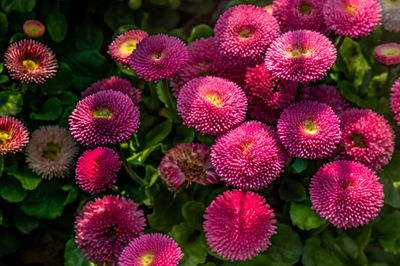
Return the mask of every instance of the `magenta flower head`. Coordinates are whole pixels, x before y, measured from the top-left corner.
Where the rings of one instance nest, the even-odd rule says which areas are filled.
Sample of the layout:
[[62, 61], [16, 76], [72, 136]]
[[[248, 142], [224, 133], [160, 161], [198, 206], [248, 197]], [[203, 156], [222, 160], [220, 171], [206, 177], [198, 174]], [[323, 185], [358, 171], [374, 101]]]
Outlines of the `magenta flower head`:
[[239, 5], [231, 8], [221, 15], [218, 20], [214, 29], [217, 48], [222, 55], [231, 61], [237, 64], [247, 66], [254, 66], [260, 64], [263, 60], [266, 51], [272, 41], [279, 37], [280, 33], [279, 25], [274, 17], [262, 8], [251, 5]]
[[184, 255], [178, 245], [174, 240], [174, 239], [166, 235], [158, 233], [151, 234], [145, 234], [133, 240], [123, 251], [119, 259], [119, 265], [122, 266], [162, 266], [166, 265], [171, 266], [176, 266], [183, 257]]
[[294, 100], [297, 87], [297, 83], [282, 80], [274, 78], [264, 64], [261, 64], [253, 68], [247, 68], [244, 90], [248, 100], [248, 109], [251, 117], [264, 122], [273, 123], [277, 122], [279, 116], [283, 110], [285, 108]]
[[26, 161], [29, 167], [34, 172], [44, 178], [52, 179], [54, 177], [64, 178], [69, 171], [74, 162], [74, 159], [78, 151], [78, 146], [74, 139], [66, 129], [58, 126], [43, 126], [33, 132], [32, 137], [26, 148]]
[[338, 35], [341, 36], [348, 36], [352, 38], [356, 38], [361, 36], [368, 35], [376, 28], [374, 27], [381, 25], [381, 8], [377, 0], [330, 0], [325, 2], [323, 10], [326, 25]]
[[82, 209], [80, 213], [76, 218], [74, 227], [75, 231], [75, 241], [85, 257], [94, 263], [101, 265], [117, 265], [118, 259], [123, 249], [134, 239], [142, 235], [145, 225], [145, 220], [142, 210], [138, 210], [138, 205], [134, 201], [117, 196], [108, 195], [102, 198], [97, 198], [93, 201], [87, 203]]
[[193, 127], [203, 134], [209, 134], [214, 135], [225, 132], [244, 121], [247, 108], [247, 100], [245, 94], [241, 88], [234, 83], [222, 78], [208, 76], [194, 79], [190, 81], [182, 88], [178, 98], [177, 109], [183, 119], [183, 123], [189, 127]]
[[228, 185], [247, 190], [248, 189], [258, 190], [266, 187], [280, 175], [283, 170], [286, 160], [286, 155], [273, 128], [256, 121], [250, 121], [242, 124], [236, 128], [217, 138], [216, 142], [211, 149], [211, 161], [218, 175]]
[[374, 172], [362, 164], [349, 161], [336, 161], [324, 165], [312, 178], [309, 191], [313, 209], [322, 217], [330, 221], [334, 226], [345, 229], [364, 225], [377, 216], [383, 204], [384, 193], [383, 192], [383, 186]]
[[329, 30], [325, 24], [323, 12], [323, 8], [325, 0], [275, 0], [273, 3], [274, 16], [277, 20], [283, 32], [299, 30], [309, 30], [319, 32], [324, 34], [328, 34]]
[[3, 156], [9, 153], [15, 153], [21, 151], [25, 147], [29, 140], [29, 134], [22, 122], [17, 119], [13, 117], [5, 116], [0, 116], [0, 155]]
[[108, 148], [99, 147], [93, 150], [88, 150], [84, 152], [77, 162], [76, 175], [76, 179], [77, 183], [83, 190], [92, 194], [96, 194], [104, 191], [112, 186], [116, 181], [117, 172], [119, 171], [122, 163], [117, 155], [112, 149]]
[[320, 103], [324, 103], [331, 107], [337, 115], [350, 107], [350, 103], [344, 98], [336, 87], [324, 84], [315, 86], [303, 88], [301, 99], [304, 100], [316, 101]]
[[38, 38], [43, 36], [45, 32], [45, 27], [40, 21], [36, 20], [27, 20], [23, 25], [23, 30], [26, 36], [33, 38]]
[[45, 45], [39, 42], [32, 40], [22, 40], [12, 44], [7, 50], [5, 54], [5, 66], [8, 68], [10, 76], [14, 79], [19, 80], [24, 83], [44, 83], [46, 79], [54, 77], [57, 70], [57, 61], [52, 51]]
[[134, 133], [136, 133], [139, 125], [139, 110], [133, 103], [130, 97], [118, 91], [107, 90], [98, 92], [85, 98], [78, 102], [75, 108], [69, 118], [70, 132], [78, 142], [88, 147], [100, 146], [117, 144], [125, 141]]
[[130, 59], [130, 65], [139, 77], [144, 79], [147, 81], [155, 81], [166, 78], [170, 78], [181, 69], [183, 65], [186, 61], [188, 56], [186, 45], [178, 38], [163, 34], [160, 34], [147, 37], [138, 44], [136, 49], [132, 53]]
[[392, 0], [379, 0], [380, 3], [382, 8], [382, 20], [384, 28], [388, 31], [396, 32], [400, 32], [400, 1]]
[[391, 159], [394, 149], [394, 132], [386, 119], [382, 116], [368, 109], [361, 109], [351, 108], [340, 114], [341, 124], [341, 128], [343, 133], [343, 137], [341, 142], [339, 152], [340, 150], [339, 158], [359, 162], [376, 171], [381, 170], [382, 166], [388, 164]]
[[394, 118], [397, 122], [398, 125], [400, 125], [400, 77], [395, 83], [391, 89], [390, 105], [391, 109], [394, 114]]
[[319, 33], [306, 30], [300, 30], [292, 32], [288, 32], [283, 35], [272, 43], [266, 54], [266, 64], [268, 69], [274, 77], [295, 82], [304, 83], [321, 79], [327, 75], [327, 71], [331, 68], [336, 59], [336, 49], [330, 40], [325, 36]]
[[269, 238], [276, 233], [276, 229], [274, 216], [274, 212], [266, 202], [265, 198], [251, 191], [244, 192], [239, 190], [227, 191], [217, 197], [208, 207], [204, 216], [205, 220], [203, 226], [208, 244], [212, 250], [225, 259], [233, 261], [238, 260], [246, 260], [251, 258], [266, 250], [271, 243]]
[[391, 65], [395, 65], [400, 64], [400, 44], [394, 43], [389, 43], [385, 44], [382, 44], [378, 46], [374, 49], [374, 53], [377, 60], [378, 61], [383, 64], [388, 66]]
[[341, 138], [340, 121], [332, 109], [328, 105], [316, 102], [306, 101], [307, 102], [295, 103], [283, 111], [277, 125], [279, 138], [292, 157], [296, 157], [308, 159], [325, 158], [333, 154]]
[[98, 81], [89, 87], [83, 92], [82, 93], [82, 98], [84, 98], [88, 96], [96, 93], [100, 91], [107, 90], [119, 91], [125, 94], [131, 98], [134, 105], [137, 105], [141, 100], [141, 92], [138, 88], [132, 87], [131, 83], [127, 80], [116, 76], [112, 76], [112, 77]]
[[188, 144], [184, 143], [171, 148], [163, 158], [160, 164], [159, 169], [160, 176], [162, 180], [167, 186], [170, 191], [177, 192], [189, 186], [194, 182], [204, 185], [218, 183], [217, 177], [213, 169], [210, 158], [210, 151], [209, 147], [198, 143], [192, 143]]
[[108, 54], [111, 54], [112, 59], [126, 67], [129, 67], [130, 56], [132, 52], [136, 49], [137, 44], [141, 42], [148, 34], [141, 30], [132, 30], [120, 35], [112, 41], [108, 48]]

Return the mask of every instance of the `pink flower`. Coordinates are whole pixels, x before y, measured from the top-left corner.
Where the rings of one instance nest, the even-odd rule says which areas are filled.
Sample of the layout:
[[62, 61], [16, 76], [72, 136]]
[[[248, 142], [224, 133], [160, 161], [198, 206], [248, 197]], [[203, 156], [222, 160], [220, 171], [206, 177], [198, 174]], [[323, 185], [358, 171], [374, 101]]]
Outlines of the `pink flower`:
[[331, 107], [337, 115], [350, 107], [350, 103], [344, 98], [336, 87], [324, 84], [315, 86], [303, 88], [301, 100], [305, 100], [316, 101], [320, 103], [324, 103]]
[[311, 180], [310, 188], [309, 190], [313, 209], [322, 217], [328, 220], [336, 227], [346, 229], [352, 227], [357, 227], [366, 224], [377, 216], [383, 204], [384, 193], [383, 192], [383, 187], [375, 173], [363, 165], [359, 163], [348, 161], [336, 161], [324, 165], [314, 176]]
[[34, 38], [38, 38], [43, 36], [45, 32], [45, 27], [40, 21], [36, 20], [27, 20], [23, 25], [23, 30], [25, 34], [29, 37]]
[[400, 44], [394, 43], [385, 43], [387, 44], [382, 44], [378, 46], [374, 49], [374, 53], [377, 60], [381, 63], [385, 65], [395, 65], [400, 64]]
[[0, 155], [3, 156], [9, 153], [15, 153], [21, 151], [25, 147], [29, 140], [29, 134], [22, 122], [17, 119], [13, 117], [5, 116], [0, 116]]
[[240, 260], [246, 260], [251, 258], [266, 250], [271, 243], [269, 238], [276, 233], [274, 223], [277, 221], [272, 218], [275, 216], [273, 211], [262, 196], [250, 191], [245, 192], [238, 190], [227, 191], [217, 197], [208, 207], [204, 216], [205, 220], [203, 225], [207, 241], [212, 251], [216, 252], [220, 256], [231, 261]]
[[394, 118], [397, 122], [398, 125], [400, 125], [400, 78], [398, 78], [391, 89], [390, 105], [391, 109], [394, 114]]

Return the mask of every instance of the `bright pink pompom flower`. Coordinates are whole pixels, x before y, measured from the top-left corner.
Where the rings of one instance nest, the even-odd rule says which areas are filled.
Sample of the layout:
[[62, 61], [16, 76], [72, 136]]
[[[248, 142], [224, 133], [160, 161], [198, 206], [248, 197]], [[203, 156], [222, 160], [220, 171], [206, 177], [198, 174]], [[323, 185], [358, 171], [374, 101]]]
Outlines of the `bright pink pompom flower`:
[[394, 114], [394, 118], [397, 122], [398, 125], [400, 125], [400, 78], [398, 78], [391, 89], [390, 105], [391, 109]]
[[25, 147], [29, 140], [29, 134], [22, 122], [17, 119], [13, 117], [5, 116], [0, 116], [0, 155], [4, 155], [10, 153], [15, 153], [21, 151]]
[[400, 44], [394, 43], [385, 43], [387, 44], [382, 44], [378, 46], [374, 49], [374, 53], [377, 60], [378, 61], [383, 64], [388, 66], [400, 64]]
[[336, 87], [324, 84], [315, 86], [303, 88], [301, 99], [304, 100], [316, 101], [320, 103], [324, 103], [331, 107], [337, 115], [350, 107], [350, 103], [344, 98]]

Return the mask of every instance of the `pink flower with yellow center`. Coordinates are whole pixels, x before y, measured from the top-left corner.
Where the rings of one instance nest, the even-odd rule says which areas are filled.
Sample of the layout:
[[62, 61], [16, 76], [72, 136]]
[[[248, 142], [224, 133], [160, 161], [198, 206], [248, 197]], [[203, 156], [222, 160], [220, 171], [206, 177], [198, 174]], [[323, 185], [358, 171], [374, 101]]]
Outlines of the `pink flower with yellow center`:
[[383, 64], [388, 66], [400, 64], [400, 44], [394, 43], [385, 43], [387, 44], [382, 44], [378, 46], [374, 49], [374, 53], [377, 60], [378, 61]]
[[21, 151], [25, 147], [29, 140], [29, 134], [22, 122], [17, 119], [13, 117], [5, 116], [0, 116], [0, 155], [4, 155], [10, 153], [15, 153]]
[[34, 38], [38, 38], [43, 36], [45, 32], [45, 27], [40, 21], [36, 20], [27, 20], [23, 25], [23, 30], [25, 34], [29, 37]]

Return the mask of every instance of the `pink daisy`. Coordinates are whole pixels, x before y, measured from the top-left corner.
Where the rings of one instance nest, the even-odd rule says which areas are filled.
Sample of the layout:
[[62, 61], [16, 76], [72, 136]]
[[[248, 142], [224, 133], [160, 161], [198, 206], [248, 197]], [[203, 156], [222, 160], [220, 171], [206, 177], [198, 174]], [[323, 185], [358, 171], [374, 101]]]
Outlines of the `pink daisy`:
[[112, 41], [108, 48], [108, 54], [111, 54], [112, 59], [126, 67], [129, 67], [130, 56], [132, 52], [136, 49], [137, 44], [141, 42], [148, 34], [141, 30], [132, 30], [120, 35]]
[[25, 147], [29, 140], [29, 134], [22, 122], [17, 119], [13, 117], [5, 116], [0, 116], [0, 155], [2, 156], [9, 153], [15, 153], [21, 151]]
[[74, 139], [66, 129], [58, 126], [43, 126], [33, 132], [32, 137], [26, 148], [26, 162], [33, 172], [44, 178], [51, 179], [55, 177], [63, 178], [68, 174], [70, 169], [74, 162], [74, 159], [78, 151], [78, 146]]
[[381, 63], [385, 65], [395, 65], [400, 64], [400, 44], [394, 43], [385, 43], [387, 44], [382, 44], [378, 46], [374, 49], [374, 53], [377, 60]]
[[177, 265], [184, 255], [178, 245], [174, 240], [174, 239], [166, 235], [158, 233], [151, 234], [146, 234], [139, 237], [130, 242], [128, 246], [124, 249], [119, 259], [119, 265], [124, 266], [130, 266], [134, 265], [139, 266], [173, 266]]
[[25, 34], [29, 37], [34, 38], [38, 38], [43, 36], [45, 32], [45, 27], [40, 21], [36, 20], [27, 20], [23, 25], [23, 30]]
[[75, 241], [85, 257], [94, 263], [101, 265], [117, 265], [118, 259], [124, 248], [134, 239], [142, 235], [145, 225], [145, 220], [142, 210], [138, 210], [138, 205], [134, 201], [117, 196], [108, 195], [102, 198], [97, 198], [93, 201], [87, 203], [82, 209], [80, 213], [76, 218], [74, 227], [75, 231]]
[[286, 156], [275, 131], [272, 127], [266, 125], [256, 121], [249, 121], [242, 124], [236, 128], [217, 138], [216, 142], [211, 149], [211, 162], [215, 168], [216, 172], [227, 185], [237, 187], [243, 189], [251, 189], [258, 190], [266, 187], [280, 175], [283, 170], [286, 160]]
[[394, 114], [394, 118], [397, 122], [398, 125], [400, 125], [400, 77], [394, 84], [392, 88], [391, 89], [390, 106], [392, 111]]
[[352, 227], [357, 227], [366, 224], [377, 216], [383, 204], [384, 193], [383, 192], [383, 187], [375, 173], [362, 164], [349, 161], [336, 161], [324, 165], [312, 178], [309, 191], [313, 209], [322, 217], [328, 220], [336, 227], [346, 229]]
[[306, 30], [300, 30], [292, 32], [288, 32], [283, 35], [272, 43], [266, 54], [266, 64], [268, 69], [274, 77], [295, 82], [305, 83], [321, 79], [327, 75], [327, 71], [331, 68], [336, 59], [336, 49], [330, 40], [325, 36], [319, 33]]
[[69, 118], [70, 132], [78, 142], [88, 147], [110, 145], [117, 144], [126, 141], [132, 134], [136, 133], [139, 125], [139, 110], [133, 103], [130, 97], [118, 91], [108, 90], [98, 92], [87, 97], [78, 102], [75, 108]]
[[376, 171], [381, 170], [382, 166], [388, 164], [391, 159], [394, 148], [394, 132], [386, 119], [382, 116], [368, 109], [361, 109], [351, 108], [340, 114], [341, 124], [343, 135], [339, 151], [340, 151], [339, 158], [350, 160], [362, 163], [368, 167]]
[[189, 127], [193, 127], [203, 134], [209, 134], [214, 135], [225, 132], [244, 121], [247, 108], [247, 100], [245, 94], [241, 88], [234, 83], [222, 78], [212, 77], [208, 76], [194, 79], [190, 81], [182, 88], [178, 98], [177, 109], [183, 119], [183, 123]]
[[325, 158], [333, 154], [341, 138], [340, 121], [332, 109], [328, 105], [316, 102], [306, 101], [307, 102], [295, 103], [283, 111], [277, 125], [279, 138], [292, 157], [296, 157], [308, 159]]
[[245, 192], [238, 190], [227, 191], [217, 197], [208, 207], [204, 216], [205, 220], [203, 225], [207, 241], [212, 251], [216, 252], [220, 256], [231, 261], [240, 260], [246, 260], [251, 258], [266, 250], [271, 243], [269, 238], [276, 233], [274, 224], [276, 220], [272, 218], [275, 216], [273, 211], [262, 196], [250, 191]]
[[377, 0], [330, 0], [325, 2], [323, 9], [324, 16], [326, 25], [338, 35], [341, 36], [348, 36], [352, 38], [356, 38], [361, 36], [370, 34], [375, 28], [377, 26], [381, 25], [381, 8]]
[[137, 45], [137, 49], [132, 52], [130, 59], [130, 65], [139, 77], [144, 79], [147, 81], [155, 81], [166, 78], [172, 78], [174, 74], [178, 72], [186, 61], [188, 55], [186, 46], [180, 39], [163, 34], [159, 34], [147, 37]]
[[279, 25], [274, 17], [262, 8], [251, 5], [239, 5], [231, 8], [221, 15], [218, 20], [214, 29], [215, 33], [215, 39], [219, 52], [225, 57], [236, 64], [248, 66], [254, 66], [260, 64], [263, 60], [266, 51], [272, 41], [279, 37], [280, 33]]
[[350, 103], [344, 98], [336, 87], [324, 84], [315, 86], [303, 88], [301, 99], [304, 100], [316, 101], [320, 103], [324, 103], [333, 109], [336, 114], [338, 114], [350, 107]]
[[45, 45], [39, 42], [32, 40], [22, 40], [12, 44], [7, 50], [5, 54], [5, 65], [8, 69], [10, 75], [13, 79], [17, 79], [24, 83], [44, 83], [46, 80], [55, 76], [57, 69], [57, 61], [52, 51]]

